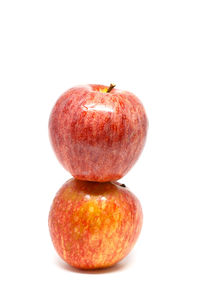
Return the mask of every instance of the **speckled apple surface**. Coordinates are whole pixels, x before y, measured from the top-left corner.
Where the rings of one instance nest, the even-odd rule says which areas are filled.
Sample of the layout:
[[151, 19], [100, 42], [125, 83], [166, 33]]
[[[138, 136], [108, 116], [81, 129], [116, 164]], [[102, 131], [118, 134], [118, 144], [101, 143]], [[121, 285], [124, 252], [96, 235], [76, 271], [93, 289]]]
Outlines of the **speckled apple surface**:
[[49, 224], [50, 234], [55, 248], [62, 259], [72, 266], [83, 269], [93, 269], [111, 266], [125, 257], [130, 251], [134, 245], [138, 237], [141, 230], [143, 217], [140, 202], [127, 188], [123, 187], [118, 183], [100, 183], [81, 181], [75, 179], [71, 179], [64, 184], [55, 196], [49, 215]]
[[86, 86], [80, 86], [70, 89], [59, 98], [54, 107], [50, 116], [49, 127], [50, 139], [54, 150], [58, 159], [64, 167], [67, 170], [76, 178], [82, 180], [104, 182], [117, 180], [125, 175], [137, 160], [143, 148], [146, 138], [148, 123], [144, 107], [137, 97], [131, 93], [113, 88], [109, 93], [106, 92], [108, 87], [101, 85], [88, 85]]

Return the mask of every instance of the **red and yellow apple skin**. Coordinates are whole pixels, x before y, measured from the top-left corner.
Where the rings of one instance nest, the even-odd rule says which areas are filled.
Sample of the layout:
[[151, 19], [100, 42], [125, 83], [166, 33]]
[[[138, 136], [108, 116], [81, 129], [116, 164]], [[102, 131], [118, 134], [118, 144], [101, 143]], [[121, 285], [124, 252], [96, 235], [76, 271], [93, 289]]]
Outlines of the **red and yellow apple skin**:
[[80, 181], [76, 179], [71, 179], [64, 184], [55, 196], [49, 215], [49, 224], [50, 234], [55, 248], [63, 260], [72, 266], [83, 269], [93, 269], [109, 267], [121, 260], [128, 254], [134, 245], [138, 237], [141, 230], [143, 217], [140, 202], [129, 190], [118, 183], [103, 183]]
[[137, 160], [143, 148], [146, 138], [148, 123], [144, 107], [136, 96], [129, 92], [113, 89], [109, 93], [107, 92], [108, 87], [101, 85], [88, 85], [73, 88], [64, 93], [58, 100], [55, 105], [50, 116], [49, 127], [50, 139], [54, 150], [58, 159], [64, 167], [67, 170], [76, 178], [82, 180], [102, 182], [113, 181], [117, 180], [125, 175]]

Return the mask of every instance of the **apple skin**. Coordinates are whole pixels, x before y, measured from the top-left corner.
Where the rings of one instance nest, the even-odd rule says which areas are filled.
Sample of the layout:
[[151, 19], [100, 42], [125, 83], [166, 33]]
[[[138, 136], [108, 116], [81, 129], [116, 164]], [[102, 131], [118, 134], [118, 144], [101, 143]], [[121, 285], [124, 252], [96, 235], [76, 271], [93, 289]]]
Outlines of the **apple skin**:
[[58, 159], [63, 166], [67, 170], [76, 178], [82, 180], [102, 182], [115, 181], [124, 176], [131, 168], [138, 158], [144, 146], [146, 138], [148, 123], [144, 107], [137, 97], [131, 93], [115, 89], [106, 94], [108, 87], [101, 85], [87, 85], [75, 87], [67, 91], [59, 98], [54, 107], [50, 116], [49, 123], [49, 132], [51, 143]]
[[74, 267], [82, 269], [95, 269], [109, 267], [121, 260], [128, 254], [134, 245], [141, 231], [143, 217], [142, 210], [139, 200], [126, 188], [117, 183], [102, 183], [82, 181], [75, 179], [69, 179], [61, 188], [55, 196], [49, 215], [49, 228], [51, 237], [55, 248], [62, 259], [69, 264]]

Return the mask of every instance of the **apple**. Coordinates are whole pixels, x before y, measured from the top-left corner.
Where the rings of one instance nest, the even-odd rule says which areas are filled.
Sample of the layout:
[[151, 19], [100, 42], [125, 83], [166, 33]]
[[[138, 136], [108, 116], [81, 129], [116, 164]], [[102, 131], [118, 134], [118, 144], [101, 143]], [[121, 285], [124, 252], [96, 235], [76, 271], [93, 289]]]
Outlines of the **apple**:
[[109, 87], [101, 85], [88, 85], [84, 86], [78, 86], [70, 89], [61, 96], [56, 103], [50, 116], [49, 123], [49, 132], [52, 145], [58, 159], [63, 166], [67, 170], [76, 178], [82, 180], [102, 182], [115, 181], [124, 176], [131, 168], [138, 158], [143, 148], [146, 138], [148, 123], [145, 111], [142, 104], [136, 96], [129, 92], [115, 89], [113, 84]]
[[69, 179], [61, 188], [55, 196], [49, 215], [49, 228], [51, 237], [55, 248], [62, 259], [73, 267], [84, 269], [93, 269], [109, 267], [121, 260], [128, 254], [134, 245], [138, 237], [141, 230], [143, 217], [140, 202], [125, 186], [116, 182], [112, 183], [100, 183], [96, 182], [80, 181], [76, 179]]

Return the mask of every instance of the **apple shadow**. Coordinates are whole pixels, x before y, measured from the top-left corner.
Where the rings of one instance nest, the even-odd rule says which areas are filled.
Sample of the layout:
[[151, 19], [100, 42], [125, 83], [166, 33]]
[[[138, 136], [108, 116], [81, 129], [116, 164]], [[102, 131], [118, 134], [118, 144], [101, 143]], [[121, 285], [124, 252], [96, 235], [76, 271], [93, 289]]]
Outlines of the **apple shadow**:
[[133, 265], [135, 260], [135, 253], [131, 253], [125, 258], [121, 260], [121, 261], [110, 267], [100, 269], [96, 269], [90, 270], [80, 269], [73, 267], [69, 265], [63, 261], [58, 257], [56, 259], [55, 264], [60, 268], [66, 271], [77, 273], [88, 274], [92, 274], [90, 275], [97, 274], [103, 274], [115, 272], [121, 272]]

